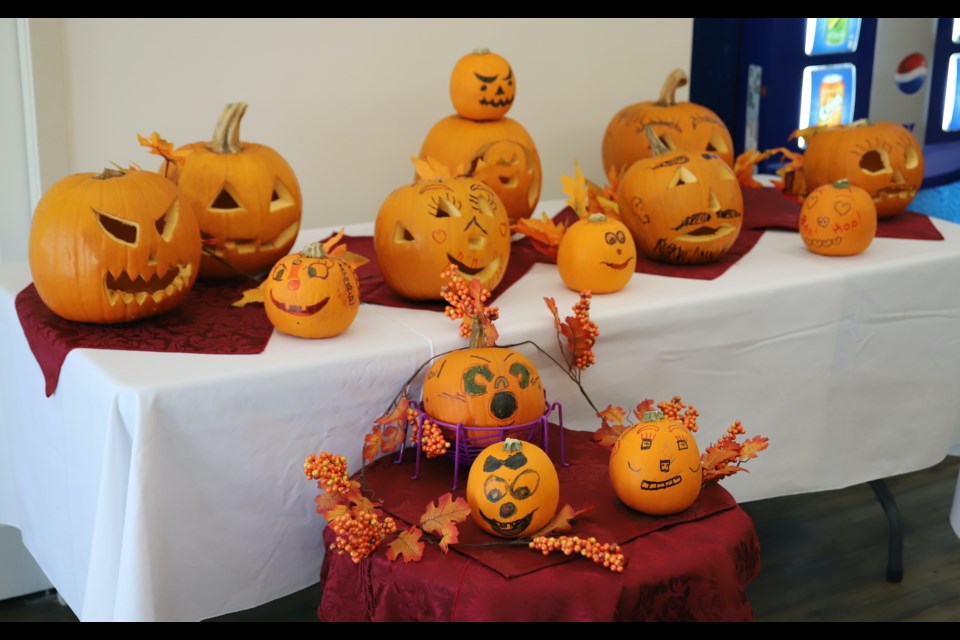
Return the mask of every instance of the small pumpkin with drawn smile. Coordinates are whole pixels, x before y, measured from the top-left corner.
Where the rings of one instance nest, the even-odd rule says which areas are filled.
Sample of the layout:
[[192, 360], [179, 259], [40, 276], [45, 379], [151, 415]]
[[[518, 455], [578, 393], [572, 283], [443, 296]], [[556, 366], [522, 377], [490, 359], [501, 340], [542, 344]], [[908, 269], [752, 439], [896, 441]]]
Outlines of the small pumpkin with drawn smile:
[[307, 338], [326, 338], [341, 334], [351, 325], [357, 314], [360, 301], [358, 280], [353, 267], [344, 260], [327, 254], [320, 242], [309, 244], [301, 252], [289, 255], [277, 262], [267, 278], [264, 305], [268, 317], [277, 330], [287, 334]]
[[466, 490], [466, 496], [474, 520], [481, 529], [497, 537], [515, 538], [536, 533], [549, 523], [559, 505], [559, 478], [553, 463], [543, 449], [531, 443], [509, 438], [491, 445], [481, 452], [470, 468]]
[[666, 419], [661, 411], [648, 411], [642, 420], [623, 433], [614, 445], [609, 462], [610, 479], [615, 493], [624, 504], [645, 514], [662, 515], [678, 513], [687, 509], [696, 501], [702, 485], [702, 468], [698, 446], [692, 434], [680, 420]]
[[589, 290], [599, 294], [616, 292], [624, 288], [632, 277], [636, 267], [636, 247], [629, 229], [621, 222], [597, 213], [577, 221], [566, 230], [559, 245], [557, 257], [558, 270], [565, 285], [575, 291]]

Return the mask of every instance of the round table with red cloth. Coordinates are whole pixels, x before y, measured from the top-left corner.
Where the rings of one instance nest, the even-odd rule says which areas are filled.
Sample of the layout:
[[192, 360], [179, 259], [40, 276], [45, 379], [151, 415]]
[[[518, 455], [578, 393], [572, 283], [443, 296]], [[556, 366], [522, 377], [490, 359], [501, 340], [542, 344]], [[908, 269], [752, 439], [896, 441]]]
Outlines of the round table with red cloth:
[[[606, 474], [609, 451], [594, 443], [587, 432], [564, 431], [569, 468], [558, 467], [561, 483], [561, 504], [594, 508], [577, 519], [570, 534], [619, 542], [627, 559], [623, 573], [613, 573], [586, 559], [554, 553], [546, 557], [522, 546], [482, 545], [497, 540], [481, 532], [471, 519], [460, 525], [460, 541], [445, 557], [436, 546], [428, 544], [421, 562], [389, 561], [382, 548], [358, 564], [331, 551], [326, 554], [321, 573], [322, 594], [317, 616], [323, 621], [747, 621], [754, 619], [744, 588], [760, 570], [759, 545], [751, 519], [721, 486], [706, 486], [695, 504], [684, 513], [666, 517], [643, 516], [627, 508], [614, 497]], [[394, 458], [382, 458], [366, 470], [366, 484], [401, 527], [416, 520], [427, 504], [451, 489], [452, 462], [445, 459], [422, 462], [420, 479], [411, 481], [413, 456], [409, 450], [403, 464], [393, 464]], [[327, 547], [335, 536], [327, 527], [323, 535]], [[558, 450], [556, 432], [551, 435], [552, 455]], [[463, 496], [463, 488], [453, 494]]]

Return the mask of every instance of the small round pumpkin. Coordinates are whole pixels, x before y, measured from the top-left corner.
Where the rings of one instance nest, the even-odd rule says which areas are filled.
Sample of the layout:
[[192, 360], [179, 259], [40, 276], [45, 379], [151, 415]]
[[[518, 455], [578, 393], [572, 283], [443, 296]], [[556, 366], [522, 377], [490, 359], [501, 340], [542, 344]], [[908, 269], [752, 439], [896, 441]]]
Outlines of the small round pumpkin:
[[516, 82], [510, 65], [505, 58], [486, 49], [478, 49], [462, 57], [455, 65], [450, 78], [450, 95], [454, 108], [460, 116], [473, 120], [495, 120], [504, 117], [512, 106], [516, 93]]
[[292, 335], [305, 338], [327, 338], [341, 334], [352, 324], [358, 312], [360, 300], [358, 279], [353, 268], [344, 260], [327, 254], [321, 242], [309, 244], [300, 252], [287, 256], [276, 263], [268, 276], [264, 299], [264, 305], [268, 318], [277, 330]]
[[922, 149], [913, 134], [901, 125], [890, 122], [878, 122], [871, 124], [864, 120], [845, 126], [827, 128], [806, 136], [807, 147], [804, 156], [804, 175], [807, 189], [811, 192], [818, 187], [844, 179], [868, 192], [874, 201], [878, 218], [890, 217], [906, 209], [917, 193], [922, 183], [924, 172], [924, 159]]
[[299, 183], [291, 167], [279, 153], [265, 145], [239, 141], [240, 122], [246, 111], [246, 102], [228, 104], [218, 122], [211, 142], [199, 142], [187, 145], [178, 150], [189, 153], [182, 167], [170, 164], [166, 167], [171, 179], [177, 182], [186, 194], [198, 200], [200, 205], [200, 227], [205, 247], [200, 276], [207, 278], [230, 278], [245, 274], [252, 276], [267, 270], [290, 250], [299, 232], [302, 209], [302, 198]]
[[739, 184], [731, 168], [714, 153], [665, 150], [648, 126], [648, 134], [659, 155], [636, 161], [622, 178], [617, 195], [622, 220], [632, 233], [639, 251], [653, 260], [678, 264], [699, 264], [718, 260], [733, 246], [741, 230], [743, 218], [743, 199]]
[[603, 140], [602, 151], [604, 169], [609, 174], [612, 169], [618, 176], [639, 159], [652, 157], [655, 153], [644, 134], [644, 128], [650, 125], [664, 146], [671, 151], [707, 152], [718, 156], [732, 168], [734, 161], [734, 147], [730, 133], [720, 118], [708, 108], [691, 102], [677, 102], [675, 96], [676, 89], [687, 84], [686, 74], [677, 68], [666, 78], [657, 101], [648, 101], [627, 106], [616, 114], [607, 127]]
[[693, 435], [680, 420], [666, 419], [661, 411], [649, 411], [641, 421], [624, 432], [614, 445], [609, 462], [610, 479], [615, 493], [624, 504], [645, 514], [662, 515], [678, 513], [687, 509], [697, 500], [702, 484], [702, 469], [698, 447]]
[[557, 265], [561, 278], [566, 286], [575, 291], [589, 290], [593, 293], [603, 294], [619, 291], [627, 285], [636, 268], [636, 247], [629, 229], [621, 222], [601, 214], [591, 214], [587, 217], [579, 220], [565, 231], [558, 248]]
[[831, 256], [849, 256], [861, 253], [867, 249], [875, 237], [877, 226], [877, 212], [872, 198], [866, 191], [850, 184], [848, 180], [841, 180], [831, 185], [823, 185], [807, 195], [800, 213], [799, 226], [800, 235], [809, 250], [814, 253]]
[[469, 472], [466, 490], [466, 497], [474, 520], [481, 529], [497, 537], [515, 538], [536, 533], [550, 522], [559, 504], [559, 478], [555, 467], [547, 454], [539, 446], [509, 438], [486, 447], [473, 462]]
[[195, 203], [166, 178], [153, 172], [106, 170], [100, 174], [88, 173], [69, 176], [54, 184], [39, 201], [32, 220], [29, 244], [30, 270], [39, 296], [54, 313], [68, 320], [102, 324], [129, 322], [167, 312], [182, 303], [195, 283], [200, 265], [200, 238]]

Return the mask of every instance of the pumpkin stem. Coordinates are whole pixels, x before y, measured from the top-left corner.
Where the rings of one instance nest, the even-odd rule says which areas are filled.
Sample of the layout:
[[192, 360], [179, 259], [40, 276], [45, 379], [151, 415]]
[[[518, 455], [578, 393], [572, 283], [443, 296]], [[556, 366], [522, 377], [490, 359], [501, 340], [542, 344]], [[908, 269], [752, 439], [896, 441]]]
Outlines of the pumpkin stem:
[[485, 55], [490, 53], [490, 50], [487, 48], [475, 48], [472, 53], [475, 55]]
[[239, 134], [240, 122], [247, 108], [247, 103], [243, 102], [227, 104], [219, 118], [211, 142], [207, 145], [210, 150], [216, 153], [238, 153], [242, 151], [242, 145]]
[[118, 169], [109, 168], [105, 168], [100, 174], [93, 176], [94, 179], [104, 180], [112, 178], [119, 177], [126, 175], [125, 171]]
[[324, 247], [322, 242], [312, 242], [305, 246], [301, 252], [303, 256], [316, 259], [326, 258], [328, 255]]
[[587, 218], [589, 222], [599, 223], [604, 222], [607, 220], [606, 216], [602, 213], [590, 213]]
[[852, 122], [848, 127], [858, 127], [869, 126], [869, 121], [867, 118], [863, 118]]
[[670, 150], [656, 134], [650, 125], [645, 125], [644, 130], [651, 150], [654, 157], [668, 153]]
[[850, 188], [850, 183], [847, 178], [843, 178], [834, 182], [833, 185], [835, 188], [842, 189], [846, 189]]
[[653, 422], [663, 420], [664, 416], [663, 412], [659, 410], [652, 410], [645, 412], [641, 422]]
[[514, 452], [522, 450], [522, 443], [519, 439], [511, 438], [506, 438], [503, 442], [503, 447], [504, 451], [509, 452]]
[[678, 68], [672, 71], [668, 76], [662, 86], [656, 105], [661, 107], [666, 106], [674, 106], [676, 103], [675, 93], [678, 88], [687, 85], [688, 81], [687, 77], [684, 71]]

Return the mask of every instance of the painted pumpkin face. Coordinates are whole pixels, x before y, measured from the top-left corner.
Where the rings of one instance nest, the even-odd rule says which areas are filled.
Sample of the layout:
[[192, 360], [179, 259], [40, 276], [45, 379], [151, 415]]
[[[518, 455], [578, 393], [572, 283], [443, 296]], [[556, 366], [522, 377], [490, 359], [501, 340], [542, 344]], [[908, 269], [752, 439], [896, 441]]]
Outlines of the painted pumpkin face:
[[623, 177], [618, 192], [622, 220], [630, 230], [640, 251], [650, 259], [679, 264], [697, 264], [714, 261], [723, 256], [735, 242], [742, 225], [743, 200], [740, 188], [732, 169], [716, 155], [708, 153], [692, 153], [677, 151], [636, 162]]
[[878, 122], [873, 125], [862, 123], [822, 130], [808, 137], [804, 161], [804, 171], [807, 188], [811, 190], [844, 179], [868, 192], [873, 199], [879, 218], [889, 217], [906, 209], [921, 186], [924, 172], [924, 160], [921, 148], [915, 137], [905, 127], [889, 122]]
[[611, 482], [616, 494], [627, 506], [646, 514], [659, 515], [678, 513], [690, 507], [695, 501], [701, 489], [702, 473], [699, 450], [692, 434], [681, 421], [665, 419], [660, 411], [649, 412], [644, 420], [624, 432], [614, 445], [609, 464]]
[[199, 231], [194, 203], [170, 181], [155, 173], [143, 171], [124, 172], [107, 170], [100, 174], [77, 174], [59, 181], [45, 193], [38, 204], [32, 221], [29, 254], [31, 272], [40, 297], [54, 313], [69, 320], [105, 324], [127, 322], [167, 312], [180, 304], [186, 297], [196, 280], [200, 263]]
[[558, 250], [557, 263], [560, 276], [567, 287], [575, 291], [589, 290], [599, 294], [615, 292], [624, 288], [634, 273], [636, 266], [636, 246], [629, 230], [623, 223], [600, 214], [592, 214], [570, 226], [564, 234]]
[[486, 49], [478, 49], [460, 59], [454, 67], [450, 82], [450, 95], [455, 109], [460, 116], [474, 120], [495, 120], [504, 117], [512, 106], [516, 92], [516, 83], [512, 69], [505, 58]]
[[359, 284], [353, 268], [341, 259], [327, 255], [320, 242], [305, 247], [303, 252], [293, 254], [278, 261], [268, 276], [264, 306], [271, 323], [282, 332], [305, 338], [325, 338], [338, 335], [346, 330], [352, 323], [359, 309]]
[[548, 524], [559, 504], [559, 478], [552, 461], [542, 449], [528, 442], [509, 439], [491, 445], [482, 451], [470, 468], [467, 484], [466, 495], [474, 521], [486, 532], [499, 537], [514, 538], [535, 533]]
[[821, 186], [808, 195], [804, 202], [799, 219], [799, 230], [804, 243], [811, 252], [823, 255], [846, 256], [859, 254], [866, 250], [872, 242], [877, 229], [877, 215], [873, 200], [867, 192], [844, 181], [839, 181], [833, 185]]
[[411, 299], [441, 299], [440, 290], [445, 281], [439, 275], [450, 264], [454, 264], [467, 281], [477, 278], [487, 290], [494, 290], [503, 277], [510, 256], [510, 237], [509, 222], [503, 204], [492, 190], [478, 180], [467, 178], [438, 178], [425, 180], [397, 189], [387, 197], [379, 211], [375, 226], [374, 246], [384, 280], [398, 294]]

